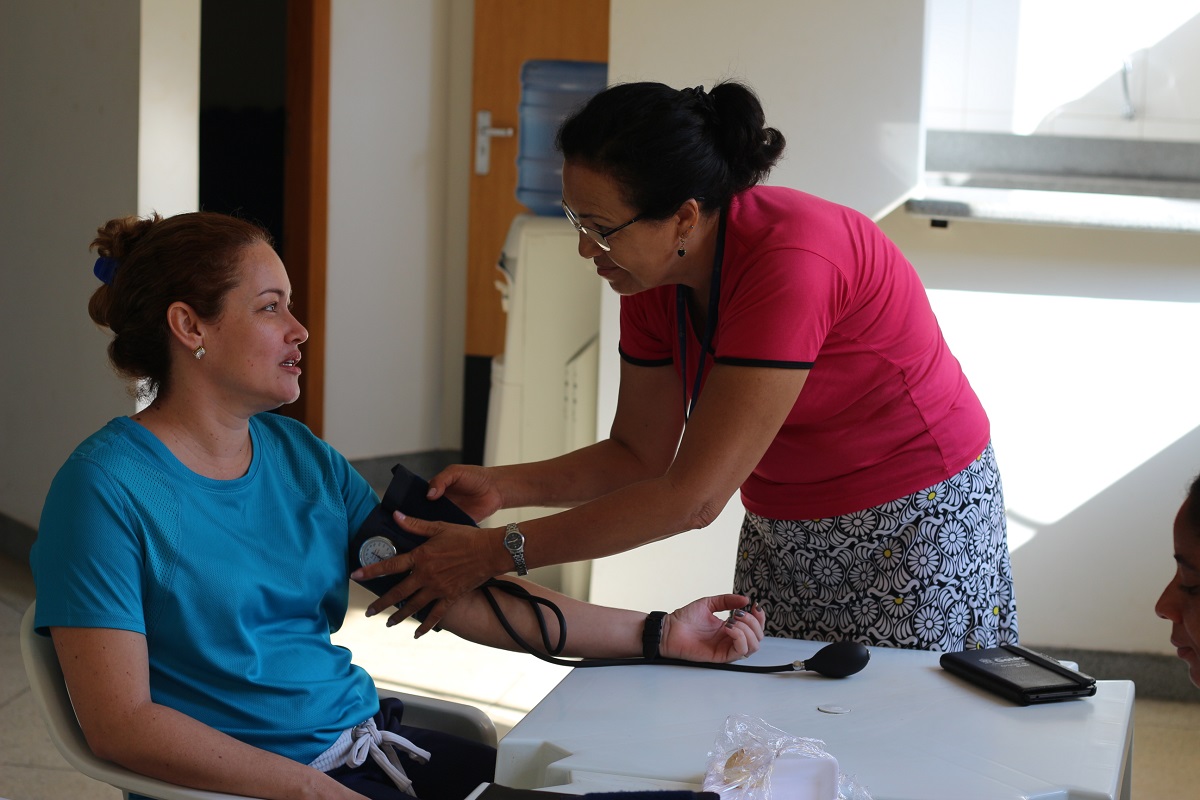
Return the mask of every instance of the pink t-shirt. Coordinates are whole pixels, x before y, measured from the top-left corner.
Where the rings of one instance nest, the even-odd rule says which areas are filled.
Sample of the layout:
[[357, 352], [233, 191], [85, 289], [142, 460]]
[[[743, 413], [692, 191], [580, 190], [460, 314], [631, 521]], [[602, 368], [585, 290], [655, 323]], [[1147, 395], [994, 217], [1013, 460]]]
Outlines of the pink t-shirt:
[[[738, 195], [729, 208], [716, 323], [711, 352], [721, 364], [812, 369], [804, 387], [779, 433], [741, 489], [746, 509], [774, 519], [815, 519], [845, 514], [907, 496], [956, 474], [985, 449], [990, 437], [988, 417], [943, 338], [924, 289], [912, 265], [871, 220], [856, 211], [792, 189], [760, 186]], [[621, 298], [621, 354], [633, 364], [679, 366], [675, 286], [665, 286]], [[691, 393], [700, 345], [689, 321], [685, 385]], [[705, 358], [706, 375], [714, 359]]]

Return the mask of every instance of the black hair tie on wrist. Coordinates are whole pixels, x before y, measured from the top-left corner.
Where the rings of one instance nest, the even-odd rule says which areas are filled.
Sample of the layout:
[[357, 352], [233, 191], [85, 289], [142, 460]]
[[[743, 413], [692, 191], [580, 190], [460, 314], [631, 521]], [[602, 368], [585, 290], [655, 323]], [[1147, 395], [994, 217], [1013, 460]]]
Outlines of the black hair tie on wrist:
[[642, 637], [642, 650], [644, 658], [654, 660], [661, 657], [660, 648], [662, 633], [663, 619], [668, 612], [662, 611], [654, 611], [649, 614], [645, 620]]

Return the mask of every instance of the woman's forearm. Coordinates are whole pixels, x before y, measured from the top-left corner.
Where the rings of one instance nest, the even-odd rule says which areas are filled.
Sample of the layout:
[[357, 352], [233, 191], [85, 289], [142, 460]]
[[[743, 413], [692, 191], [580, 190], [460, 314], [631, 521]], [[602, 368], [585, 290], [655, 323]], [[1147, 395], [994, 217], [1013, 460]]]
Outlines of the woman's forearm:
[[503, 508], [535, 507], [556, 508], [572, 508], [635, 482], [661, 475], [669, 464], [669, 459], [653, 464], [618, 440], [608, 439], [552, 459], [522, 464], [499, 466], [491, 469], [493, 479], [503, 498]]
[[[563, 613], [569, 635], [562, 655], [571, 657], [620, 658], [641, 655], [641, 632], [646, 615], [638, 612], [589, 604], [526, 581], [512, 578], [502, 579], [554, 603]], [[465, 596], [451, 608], [443, 620], [444, 627], [465, 639], [482, 645], [511, 650], [522, 650], [501, 626], [480, 589]], [[491, 592], [505, 618], [522, 639], [541, 652], [546, 653], [537, 619], [529, 602], [494, 588]], [[556, 615], [542, 607], [550, 643], [558, 643], [561, 634]]]
[[587, 560], [615, 554], [689, 530], [703, 527], [715, 519], [736, 488], [726, 493], [722, 488], [710, 493], [676, 486], [666, 475], [619, 488], [588, 503], [547, 516], [520, 522], [520, 529], [525, 537], [525, 559], [530, 568]]
[[[672, 659], [717, 663], [733, 661], [756, 652], [763, 637], [764, 612], [739, 595], [727, 594], [701, 598], [657, 618], [657, 628], [652, 633], [651, 655]], [[522, 581], [511, 581], [559, 606], [565, 620], [566, 636], [561, 656], [628, 659], [644, 655], [643, 635], [650, 615], [639, 612], [588, 604]], [[454, 606], [446, 618], [447, 626], [458, 634], [481, 644], [510, 649], [518, 649], [477, 590]], [[543, 641], [533, 608], [527, 601], [493, 589], [502, 614], [530, 649], [546, 653], [547, 645]], [[550, 648], [557, 647], [562, 634], [554, 614], [545, 614]]]
[[[712, 523], [759, 462], [780, 429], [806, 380], [807, 371], [720, 365], [713, 366], [704, 390], [704, 402], [698, 405], [668, 465], [637, 482], [629, 481], [591, 501], [550, 516], [521, 522], [527, 565], [542, 566], [606, 556]], [[636, 442], [639, 435], [653, 435], [630, 424], [617, 436], [617, 441]], [[661, 458], [668, 448], [665, 436], [647, 450]]]
[[662, 476], [672, 464], [684, 429], [684, 420], [678, 399], [681, 386], [678, 376], [672, 367], [645, 368], [622, 361], [617, 405], [608, 438], [559, 457], [529, 464], [498, 467], [491, 470], [503, 497], [503, 508], [534, 506], [557, 508], [572, 508], [634, 483]]
[[138, 633], [116, 629], [54, 627], [51, 634], [78, 720], [88, 744], [95, 755], [138, 773], [188, 787], [267, 798], [333, 798], [347, 800], [361, 797], [317, 770], [237, 740], [185, 714], [151, 700], [145, 637]]
[[138, 773], [187, 787], [266, 798], [328, 798], [343, 800], [362, 797], [317, 770], [284, 757], [248, 745], [167, 707], [151, 704], [134, 715], [123, 735], [106, 738], [113, 743], [96, 754]]

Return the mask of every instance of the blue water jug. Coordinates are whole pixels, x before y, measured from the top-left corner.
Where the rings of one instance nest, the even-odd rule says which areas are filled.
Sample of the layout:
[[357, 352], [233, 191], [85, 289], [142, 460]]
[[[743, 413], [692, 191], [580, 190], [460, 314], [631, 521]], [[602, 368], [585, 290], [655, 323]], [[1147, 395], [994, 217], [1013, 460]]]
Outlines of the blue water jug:
[[554, 146], [557, 129], [565, 117], [606, 86], [607, 63], [558, 60], [529, 60], [521, 68], [521, 98], [519, 106], [518, 175], [516, 198], [533, 213], [539, 215], [560, 215], [562, 158]]

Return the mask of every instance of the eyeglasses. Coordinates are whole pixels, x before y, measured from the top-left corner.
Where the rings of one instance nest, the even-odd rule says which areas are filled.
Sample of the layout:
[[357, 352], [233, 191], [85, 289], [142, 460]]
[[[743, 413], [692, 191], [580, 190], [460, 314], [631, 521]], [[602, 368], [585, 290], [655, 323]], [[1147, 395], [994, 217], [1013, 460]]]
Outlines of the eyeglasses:
[[562, 200], [561, 205], [568, 220], [578, 232], [586, 236], [606, 252], [611, 251], [611, 246], [607, 240], [608, 237], [642, 219], [642, 215], [637, 216], [625, 223], [614, 228], [603, 231], [585, 227], [573, 211]]

